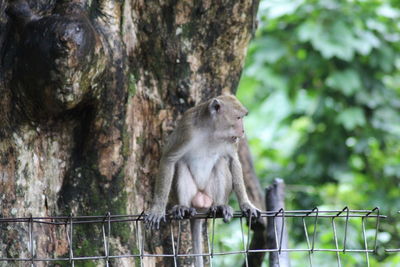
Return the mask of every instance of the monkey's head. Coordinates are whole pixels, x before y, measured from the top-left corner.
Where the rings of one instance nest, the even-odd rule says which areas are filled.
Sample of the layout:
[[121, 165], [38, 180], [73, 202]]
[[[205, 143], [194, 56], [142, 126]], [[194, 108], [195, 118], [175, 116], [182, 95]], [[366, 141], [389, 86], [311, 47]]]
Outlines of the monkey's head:
[[243, 118], [248, 114], [248, 110], [243, 106], [235, 96], [231, 95], [222, 95], [209, 100], [208, 108], [215, 131], [216, 138], [221, 138], [230, 142], [236, 142], [244, 136]]

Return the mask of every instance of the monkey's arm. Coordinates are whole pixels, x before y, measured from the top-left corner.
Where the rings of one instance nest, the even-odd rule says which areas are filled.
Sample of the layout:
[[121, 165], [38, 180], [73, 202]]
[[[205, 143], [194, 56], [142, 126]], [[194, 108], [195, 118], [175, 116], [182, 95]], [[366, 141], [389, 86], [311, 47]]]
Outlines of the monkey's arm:
[[171, 189], [171, 186], [175, 171], [175, 167], [178, 160], [181, 159], [187, 150], [189, 145], [188, 139], [182, 140], [177, 140], [177, 133], [172, 133], [169, 141], [163, 153], [159, 166], [159, 172], [156, 178], [154, 194], [152, 204], [149, 212], [145, 216], [145, 221], [147, 225], [151, 228], [158, 228], [161, 221], [166, 221], [165, 214], [165, 209], [168, 201], [168, 197]]
[[156, 178], [155, 185], [154, 195], [152, 204], [151, 208], [151, 212], [156, 213], [164, 213], [167, 202], [174, 174], [176, 161], [167, 157], [162, 157], [160, 161], [159, 168], [159, 172]]
[[242, 167], [236, 152], [231, 158], [230, 163], [230, 169], [232, 176], [233, 188], [237, 196], [240, 207], [244, 215], [248, 217], [250, 216], [259, 218], [262, 212], [254, 206], [250, 201], [248, 197], [244, 183]]

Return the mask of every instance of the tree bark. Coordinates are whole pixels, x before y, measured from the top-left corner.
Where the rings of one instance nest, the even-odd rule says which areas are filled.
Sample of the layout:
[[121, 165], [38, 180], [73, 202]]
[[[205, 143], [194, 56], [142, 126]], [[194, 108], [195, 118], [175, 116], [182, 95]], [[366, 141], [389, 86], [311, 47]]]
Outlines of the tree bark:
[[[173, 129], [176, 119], [191, 106], [223, 92], [235, 92], [243, 65], [247, 46], [255, 29], [254, 23], [259, 0], [219, 1], [126, 0], [122, 1], [46, 0], [18, 1], [0, 2], [0, 186], [0, 217], [67, 215], [120, 214], [138, 214], [147, 208], [150, 202], [163, 139]], [[50, 227], [41, 225], [34, 240], [37, 255], [52, 257], [68, 255], [68, 246], [63, 228], [55, 230]], [[27, 240], [26, 225], [12, 225], [12, 231], [0, 231], [0, 238], [5, 247], [0, 253], [0, 257], [29, 257], [25, 244]], [[128, 253], [137, 249], [132, 228], [127, 223], [112, 232], [110, 243], [113, 253]], [[77, 250], [83, 255], [102, 253], [102, 243], [96, 237], [100, 229], [81, 226], [78, 230]], [[168, 251], [167, 232], [162, 232], [145, 239], [145, 248], [148, 253]], [[113, 260], [115, 266], [133, 266], [135, 259]], [[163, 259], [148, 257], [144, 266], [163, 265]], [[253, 186], [249, 193], [256, 199], [262, 199], [259, 188]], [[181, 248], [187, 251], [191, 244], [183, 239]], [[91, 243], [90, 247], [84, 246], [88, 239]]]

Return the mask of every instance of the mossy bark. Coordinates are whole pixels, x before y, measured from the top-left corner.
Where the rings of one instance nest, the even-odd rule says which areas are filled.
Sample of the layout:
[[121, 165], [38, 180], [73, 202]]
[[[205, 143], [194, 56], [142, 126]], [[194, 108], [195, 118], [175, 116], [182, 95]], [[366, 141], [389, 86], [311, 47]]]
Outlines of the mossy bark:
[[[0, 3], [0, 108], [0, 217], [9, 217], [64, 215], [102, 215], [109, 211], [113, 214], [138, 214], [149, 206], [163, 138], [173, 129], [176, 119], [186, 110], [197, 103], [223, 92], [235, 92], [243, 65], [247, 46], [255, 28], [255, 18], [258, 0], [224, 1], [171, 0], [79, 1], [19, 0]], [[65, 229], [39, 226], [35, 243], [37, 256], [60, 256], [68, 254], [68, 244], [65, 238]], [[11, 225], [12, 231], [1, 231], [0, 238], [4, 245], [0, 252], [0, 257], [28, 256], [26, 229], [25, 225]], [[76, 241], [76, 253], [83, 255], [104, 253], [101, 241], [96, 238], [99, 228], [79, 227], [76, 233], [80, 236]], [[112, 230], [111, 246], [115, 253], [132, 253], [136, 248], [132, 225], [122, 224]], [[145, 247], [148, 252], [162, 252], [166, 247], [166, 232], [146, 239]], [[113, 260], [113, 266], [134, 266], [135, 259]], [[146, 258], [146, 266], [163, 265], [161, 258]], [[27, 48], [38, 54], [31, 58], [26, 56]], [[51, 20], [56, 20], [59, 26], [48, 29]], [[36, 34], [44, 34], [46, 38], [37, 38]], [[189, 247], [184, 237], [182, 245]], [[22, 8], [25, 3], [30, 11]], [[45, 58], [46, 64], [40, 65]], [[105, 262], [94, 262], [99, 265]]]

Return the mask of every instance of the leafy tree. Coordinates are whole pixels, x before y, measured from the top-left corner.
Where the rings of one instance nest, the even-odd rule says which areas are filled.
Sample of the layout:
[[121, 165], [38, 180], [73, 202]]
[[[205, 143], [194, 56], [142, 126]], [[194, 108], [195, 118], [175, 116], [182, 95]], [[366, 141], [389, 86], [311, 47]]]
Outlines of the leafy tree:
[[[361, 208], [368, 209], [379, 206], [384, 214], [393, 215], [394, 220], [400, 205], [400, 118], [399, 114], [400, 100], [400, 41], [399, 23], [400, 13], [399, 4], [394, 1], [373, 1], [283, 0], [279, 1], [261, 1], [259, 13], [259, 29], [249, 50], [246, 67], [239, 88], [239, 96], [252, 111], [247, 121], [247, 127], [259, 177], [265, 177], [265, 184], [278, 176], [283, 177], [288, 185], [290, 208], [311, 208], [317, 206]], [[382, 225], [383, 234], [379, 236], [381, 242], [390, 247], [399, 247], [398, 225], [387, 219]], [[396, 255], [386, 258], [386, 262], [394, 262]], [[378, 260], [385, 260], [383, 255]]]

